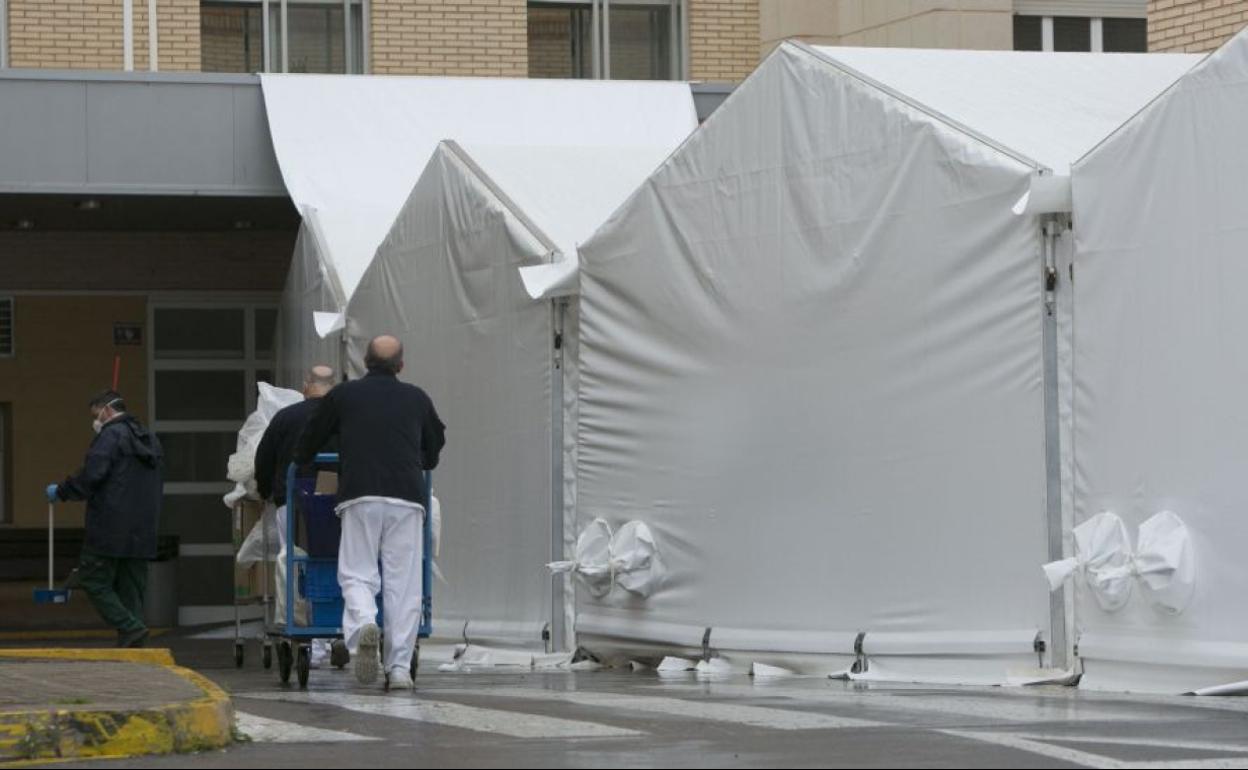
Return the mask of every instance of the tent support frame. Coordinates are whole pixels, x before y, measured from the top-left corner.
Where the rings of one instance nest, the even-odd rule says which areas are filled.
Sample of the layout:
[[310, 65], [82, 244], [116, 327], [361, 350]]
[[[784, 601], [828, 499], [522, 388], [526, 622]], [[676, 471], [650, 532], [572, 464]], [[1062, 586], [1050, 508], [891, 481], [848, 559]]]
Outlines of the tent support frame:
[[[1042, 252], [1043, 338], [1043, 377], [1045, 428], [1046, 510], [1049, 561], [1065, 559], [1065, 536], [1063, 522], [1058, 339], [1057, 306], [1058, 284], [1061, 279], [1057, 264], [1058, 243], [1062, 230], [1061, 215], [1049, 214], [1041, 219]], [[1050, 594], [1050, 629], [1052, 637], [1048, 646], [1050, 667], [1065, 670], [1071, 666], [1070, 641], [1067, 622], [1068, 590], [1064, 587]]]
[[[567, 304], [567, 298], [559, 298], [551, 303], [552, 320], [551, 401], [551, 446], [552, 458], [551, 499], [552, 511], [551, 534], [551, 561], [557, 561], [565, 559], [564, 464], [564, 329]], [[568, 626], [565, 607], [565, 594], [567, 579], [562, 575], [553, 575], [552, 580], [551, 611], [551, 651], [563, 651], [568, 649]]]

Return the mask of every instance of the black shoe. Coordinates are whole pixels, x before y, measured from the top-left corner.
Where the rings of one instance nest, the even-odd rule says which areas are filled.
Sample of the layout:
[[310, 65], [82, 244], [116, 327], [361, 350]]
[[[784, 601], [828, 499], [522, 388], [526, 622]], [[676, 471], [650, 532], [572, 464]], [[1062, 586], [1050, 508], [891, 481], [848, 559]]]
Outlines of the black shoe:
[[149, 631], [146, 627], [137, 630], [128, 632], [119, 632], [118, 639], [118, 648], [144, 648], [149, 637]]
[[330, 661], [332, 666], [339, 669], [344, 668], [350, 661], [350, 654], [344, 640], [334, 640], [331, 645], [331, 650]]

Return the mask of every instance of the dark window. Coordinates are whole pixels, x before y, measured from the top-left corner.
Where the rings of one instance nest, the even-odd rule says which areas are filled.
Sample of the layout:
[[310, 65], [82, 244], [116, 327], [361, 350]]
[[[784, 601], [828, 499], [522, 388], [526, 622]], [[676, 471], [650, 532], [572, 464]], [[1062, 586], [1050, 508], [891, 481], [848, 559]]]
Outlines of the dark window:
[[189, 359], [196, 358], [219, 359], [242, 359], [245, 354], [244, 310], [232, 308], [221, 309], [211, 308], [163, 308], [155, 310], [155, 330], [154, 345], [156, 359]]
[[287, 5], [288, 23], [288, 62], [289, 72], [302, 73], [334, 73], [341, 74], [346, 72], [346, 45], [342, 5], [303, 4], [290, 1]]
[[610, 7], [610, 42], [611, 78], [627, 80], [662, 80], [671, 78], [671, 8], [661, 6], [631, 6], [612, 3]]
[[189, 421], [236, 421], [240, 423], [246, 418], [246, 373], [241, 370], [210, 370], [204, 371], [158, 370], [155, 374], [156, 406], [156, 420]]
[[277, 316], [277, 310], [270, 308], [258, 308], [255, 312], [255, 358], [263, 360], [272, 358], [274, 354]]
[[529, 76], [533, 78], [592, 78], [592, 13], [588, 4], [580, 5], [530, 3], [528, 9], [528, 34]]
[[158, 433], [165, 456], [165, 480], [169, 482], [221, 482], [226, 476], [227, 458], [235, 451], [238, 438], [237, 433], [208, 432], [204, 433]]
[[1035, 16], [1014, 15], [1014, 50], [1021, 51], [1042, 51], [1042, 17]]
[[1053, 17], [1054, 50], [1060, 52], [1086, 52], [1091, 51], [1091, 20], [1087, 17]]
[[1104, 18], [1103, 23], [1103, 51], [1108, 52], [1133, 52], [1142, 53], [1147, 52], [1147, 20], [1138, 18]]
[[14, 302], [12, 298], [0, 298], [0, 357], [10, 357], [14, 355], [15, 344], [14, 339]]
[[[610, 2], [608, 13], [600, 14], [599, 24], [604, 45], [609, 46], [609, 76], [613, 79], [644, 80], [664, 80], [673, 78], [676, 67], [674, 62], [676, 25], [672, 6], [621, 2]], [[529, 76], [536, 78], [593, 78], [595, 20], [590, 3], [529, 2], [528, 7], [528, 38]]]
[[238, 72], [253, 73], [263, 71], [263, 28], [261, 3], [223, 3], [203, 2], [201, 6], [201, 69], [205, 72]]

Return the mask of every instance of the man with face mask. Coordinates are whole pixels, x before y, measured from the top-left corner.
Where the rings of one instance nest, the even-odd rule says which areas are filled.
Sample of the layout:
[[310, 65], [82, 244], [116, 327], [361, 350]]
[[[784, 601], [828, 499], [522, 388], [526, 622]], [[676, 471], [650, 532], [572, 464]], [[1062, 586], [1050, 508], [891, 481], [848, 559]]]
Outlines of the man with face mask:
[[86, 537], [81, 556], [77, 580], [104, 621], [118, 631], [118, 647], [142, 647], [149, 635], [143, 620], [143, 597], [146, 585], [147, 562], [155, 557], [157, 528], [163, 490], [163, 451], [157, 438], [128, 413], [121, 394], [109, 389], [89, 401], [95, 434], [81, 469], [61, 483], [46, 487], [48, 502], [86, 500]]

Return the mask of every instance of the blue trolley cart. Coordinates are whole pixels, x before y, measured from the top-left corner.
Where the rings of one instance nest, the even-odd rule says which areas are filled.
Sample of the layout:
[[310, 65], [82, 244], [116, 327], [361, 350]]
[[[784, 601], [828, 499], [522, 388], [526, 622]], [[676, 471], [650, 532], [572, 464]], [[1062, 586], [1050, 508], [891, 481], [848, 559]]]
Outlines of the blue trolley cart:
[[[317, 639], [342, 639], [343, 600], [337, 579], [337, 560], [341, 526], [335, 510], [337, 496], [316, 493], [316, 472], [338, 468], [338, 454], [324, 453], [316, 456], [310, 476], [301, 475], [293, 463], [288, 469], [285, 565], [285, 613], [266, 629], [266, 637], [275, 642], [279, 677], [284, 685], [295, 670], [300, 688], [306, 688], [311, 668], [311, 643]], [[416, 650], [412, 660], [412, 674], [414, 679], [419, 657], [419, 639], [428, 638], [431, 630], [432, 535], [431, 512], [431, 473], [423, 472], [423, 518], [422, 607]], [[301, 594], [307, 603], [307, 624], [297, 625], [295, 619], [295, 598]], [[378, 597], [379, 625], [384, 623], [384, 609]], [[303, 549], [303, 555], [297, 555], [296, 543]]]

